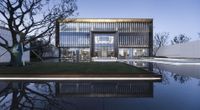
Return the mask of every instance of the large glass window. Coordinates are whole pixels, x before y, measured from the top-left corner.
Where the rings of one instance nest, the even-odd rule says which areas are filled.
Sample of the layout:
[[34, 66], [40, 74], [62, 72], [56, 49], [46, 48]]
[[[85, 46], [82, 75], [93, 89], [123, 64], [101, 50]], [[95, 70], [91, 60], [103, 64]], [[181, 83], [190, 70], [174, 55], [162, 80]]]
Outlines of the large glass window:
[[148, 56], [148, 49], [146, 48], [119, 48], [118, 58], [121, 59], [130, 59], [135, 57]]
[[82, 62], [89, 61], [90, 59], [90, 49], [88, 48], [61, 48], [61, 56], [62, 60], [61, 58], [62, 61], [73, 62], [81, 61]]
[[134, 48], [133, 51], [133, 55], [136, 56], [148, 56], [148, 52], [149, 53], [147, 48]]
[[118, 58], [121, 59], [126, 59], [130, 57], [130, 53], [128, 48], [120, 48], [118, 52], [120, 52], [118, 54]]

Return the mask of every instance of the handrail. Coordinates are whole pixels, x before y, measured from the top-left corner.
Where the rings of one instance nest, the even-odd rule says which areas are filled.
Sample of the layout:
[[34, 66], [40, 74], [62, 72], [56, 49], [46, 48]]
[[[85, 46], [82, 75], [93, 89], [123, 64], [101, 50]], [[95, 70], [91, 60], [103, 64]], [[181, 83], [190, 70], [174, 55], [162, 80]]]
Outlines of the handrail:
[[34, 54], [43, 62], [44, 61], [41, 56], [40, 56], [33, 50], [31, 50], [33, 53]]

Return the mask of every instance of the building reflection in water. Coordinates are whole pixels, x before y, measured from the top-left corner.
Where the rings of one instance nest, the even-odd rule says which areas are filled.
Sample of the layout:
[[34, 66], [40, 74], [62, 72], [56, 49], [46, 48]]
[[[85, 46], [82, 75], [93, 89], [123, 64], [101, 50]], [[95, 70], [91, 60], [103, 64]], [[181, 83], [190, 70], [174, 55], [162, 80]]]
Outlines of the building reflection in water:
[[10, 110], [27, 109], [47, 109], [60, 110], [68, 108], [69, 108], [70, 105], [74, 110], [77, 106], [64, 99], [66, 99], [70, 97], [100, 97], [98, 98], [107, 97], [128, 97], [132, 98], [135, 97], [139, 98], [146, 97], [153, 97], [153, 81], [98, 81], [73, 81], [51, 82], [32, 82], [20, 81], [4, 82], [0, 82], [1, 87], [0, 92], [0, 108], [2, 108], [2, 110], [7, 110], [12, 109]]
[[153, 97], [153, 81], [106, 81], [100, 82], [102, 81], [86, 81], [82, 82], [70, 81], [71, 82], [66, 82], [58, 83], [57, 86], [58, 87], [56, 91], [58, 95], [58, 97], [68, 96], [72, 96], [91, 97]]
[[123, 61], [123, 63], [124, 63], [138, 67], [142, 68], [149, 71], [153, 71], [153, 63], [150, 63], [138, 61], [132, 61], [126, 60], [128, 61]]

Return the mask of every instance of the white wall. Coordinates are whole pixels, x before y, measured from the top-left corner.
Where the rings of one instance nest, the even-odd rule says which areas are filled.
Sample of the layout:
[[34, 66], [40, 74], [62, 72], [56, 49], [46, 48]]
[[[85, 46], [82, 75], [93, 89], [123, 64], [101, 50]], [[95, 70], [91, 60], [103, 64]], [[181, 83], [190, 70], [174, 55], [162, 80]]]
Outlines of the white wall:
[[[0, 62], [9, 62], [10, 60], [10, 54], [11, 53], [7, 52], [6, 51], [4, 48], [0, 47]], [[0, 35], [6, 39], [6, 41], [7, 39], [10, 46], [12, 43], [11, 34], [7, 29], [0, 27]], [[30, 60], [30, 52], [28, 51], [26, 52], [25, 52], [22, 58], [23, 61], [25, 61], [29, 62]], [[7, 53], [2, 56], [1, 55], [5, 52]], [[0, 42], [4, 42], [1, 40], [0, 38]]]
[[198, 41], [193, 41], [186, 43], [173, 45], [162, 47], [157, 51], [156, 56], [163, 56], [170, 57], [185, 58], [200, 58], [200, 40], [196, 40]]

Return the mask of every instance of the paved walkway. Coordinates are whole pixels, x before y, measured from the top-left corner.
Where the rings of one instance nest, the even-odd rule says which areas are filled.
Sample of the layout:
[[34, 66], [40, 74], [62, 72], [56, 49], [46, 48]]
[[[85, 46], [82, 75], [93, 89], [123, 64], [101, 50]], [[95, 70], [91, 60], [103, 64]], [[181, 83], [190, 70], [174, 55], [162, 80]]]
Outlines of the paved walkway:
[[165, 64], [180, 65], [200, 65], [200, 59], [184, 59], [170, 58], [140, 58], [136, 59], [119, 59], [116, 61], [120, 62], [124, 62], [129, 61], [127, 62], [134, 61], [132, 62], [138, 61], [145, 62], [160, 63]]

